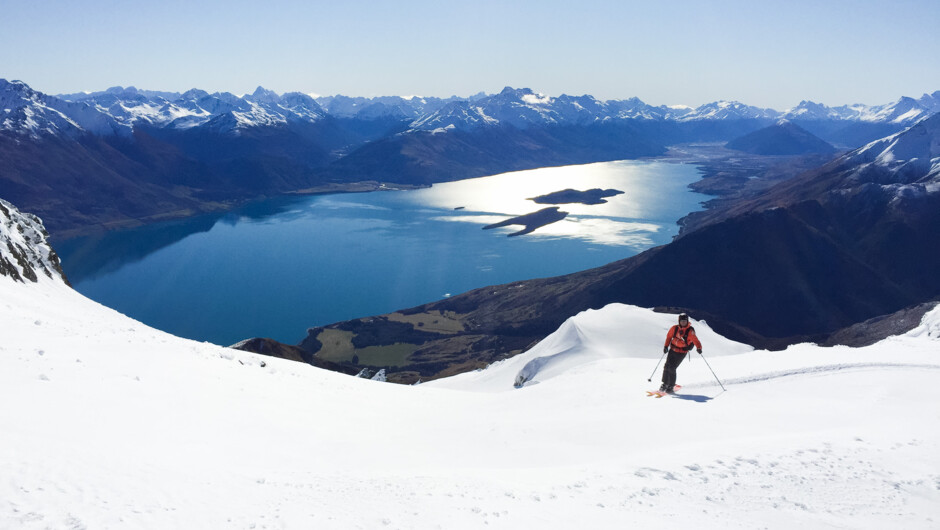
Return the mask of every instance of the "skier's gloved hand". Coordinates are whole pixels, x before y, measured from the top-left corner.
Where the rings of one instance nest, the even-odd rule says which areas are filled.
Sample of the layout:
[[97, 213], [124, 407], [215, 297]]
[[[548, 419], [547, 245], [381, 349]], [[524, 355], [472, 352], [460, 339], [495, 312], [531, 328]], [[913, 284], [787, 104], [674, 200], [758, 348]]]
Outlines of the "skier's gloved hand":
[[702, 350], [701, 348], [697, 348], [697, 353], [702, 354]]
[[664, 354], [668, 353], [668, 346], [666, 346], [665, 348], [664, 346], [663, 352]]

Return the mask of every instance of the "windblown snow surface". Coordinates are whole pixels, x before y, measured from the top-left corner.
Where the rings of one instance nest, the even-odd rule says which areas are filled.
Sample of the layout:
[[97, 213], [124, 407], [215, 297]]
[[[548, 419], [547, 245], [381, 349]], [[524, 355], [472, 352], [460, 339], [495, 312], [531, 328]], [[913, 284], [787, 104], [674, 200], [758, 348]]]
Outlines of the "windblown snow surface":
[[795, 346], [781, 352], [756, 351], [718, 336], [703, 322], [693, 322], [705, 346], [705, 358], [727, 388], [723, 391], [700, 355], [679, 367], [680, 397], [651, 398], [644, 391], [657, 387], [661, 366], [649, 383], [673, 316], [621, 304], [579, 314], [530, 352], [478, 372], [412, 387], [375, 382], [171, 336], [147, 327], [85, 298], [55, 279], [23, 284], [0, 276], [0, 527], [9, 529], [82, 528], [338, 528], [696, 528], [938, 528], [940, 520], [940, 308], [928, 314], [917, 330], [862, 349]]

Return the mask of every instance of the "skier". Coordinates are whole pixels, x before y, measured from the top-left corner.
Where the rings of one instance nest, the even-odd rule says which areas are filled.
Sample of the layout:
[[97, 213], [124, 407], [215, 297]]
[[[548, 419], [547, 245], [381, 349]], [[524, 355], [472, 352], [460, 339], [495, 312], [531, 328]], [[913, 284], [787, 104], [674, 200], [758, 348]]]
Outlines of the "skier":
[[673, 395], [676, 382], [676, 370], [679, 364], [684, 360], [685, 356], [694, 346], [700, 355], [702, 351], [702, 346], [695, 333], [694, 329], [689, 323], [689, 318], [687, 314], [683, 313], [678, 316], [678, 325], [672, 326], [667, 334], [663, 352], [668, 355], [664, 368], [660, 390]]

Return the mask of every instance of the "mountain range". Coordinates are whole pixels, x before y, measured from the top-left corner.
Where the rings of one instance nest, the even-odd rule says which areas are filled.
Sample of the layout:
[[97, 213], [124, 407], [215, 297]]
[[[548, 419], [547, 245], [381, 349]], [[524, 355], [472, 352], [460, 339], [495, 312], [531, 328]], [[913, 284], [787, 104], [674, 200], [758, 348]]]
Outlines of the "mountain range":
[[[47, 96], [34, 92], [21, 82], [0, 81], [0, 90], [26, 92], [32, 101], [44, 100], [90, 132], [104, 134], [142, 124], [181, 129], [204, 125], [222, 116], [242, 129], [292, 121], [318, 121], [327, 116], [367, 120], [390, 117], [410, 121], [408, 129], [430, 131], [452, 127], [467, 130], [482, 126], [511, 125], [520, 128], [551, 124], [581, 125], [612, 120], [637, 119], [685, 122], [707, 120], [756, 119], [803, 121], [833, 121], [911, 124], [940, 110], [940, 91], [917, 98], [903, 97], [896, 102], [880, 105], [847, 105], [832, 107], [808, 101], [783, 111], [756, 107], [733, 101], [717, 101], [695, 108], [684, 106], [651, 106], [636, 98], [602, 101], [588, 95], [551, 97], [528, 89], [507, 87], [497, 94], [479, 94], [466, 98], [453, 97], [447, 98], [386, 96], [382, 97], [314, 96], [296, 92], [279, 95], [260, 86], [251, 94], [211, 93], [196, 89], [181, 93], [140, 90], [133, 87], [113, 87], [105, 91]], [[109, 118], [120, 125], [101, 127]], [[93, 123], [92, 116], [100, 116], [98, 126]], [[85, 114], [85, 119], [75, 119], [75, 114]], [[4, 129], [16, 129], [4, 123]]]
[[940, 108], [940, 91], [879, 106], [856, 105], [836, 107], [807, 102], [782, 112], [723, 100], [693, 108], [648, 105], [636, 98], [602, 101], [588, 95], [551, 97], [526, 89], [507, 88], [496, 94], [479, 94], [466, 98], [313, 96], [297, 92], [278, 94], [260, 87], [251, 94], [211, 93], [196, 89], [181, 93], [115, 87], [104, 91], [53, 96], [37, 92], [21, 81], [0, 81], [0, 196], [42, 217], [55, 237], [226, 208], [237, 202], [291, 192], [337, 191], [351, 185], [390, 183], [413, 186], [522, 169], [659, 155], [676, 142], [725, 142], [786, 119], [839, 148], [855, 147], [901, 130]]

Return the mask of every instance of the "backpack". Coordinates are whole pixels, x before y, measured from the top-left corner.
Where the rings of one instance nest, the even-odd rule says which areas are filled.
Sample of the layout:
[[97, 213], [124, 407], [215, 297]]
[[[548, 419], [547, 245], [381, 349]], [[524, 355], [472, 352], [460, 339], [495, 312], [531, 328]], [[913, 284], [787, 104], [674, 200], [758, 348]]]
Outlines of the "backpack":
[[[695, 345], [688, 340], [689, 333], [695, 329], [690, 325], [684, 330], [680, 332], [681, 328], [680, 326], [676, 325], [672, 336], [670, 340], [670, 348], [675, 351], [685, 353], [691, 351]], [[686, 345], [684, 346], [676, 346], [674, 342], [677, 337]]]

